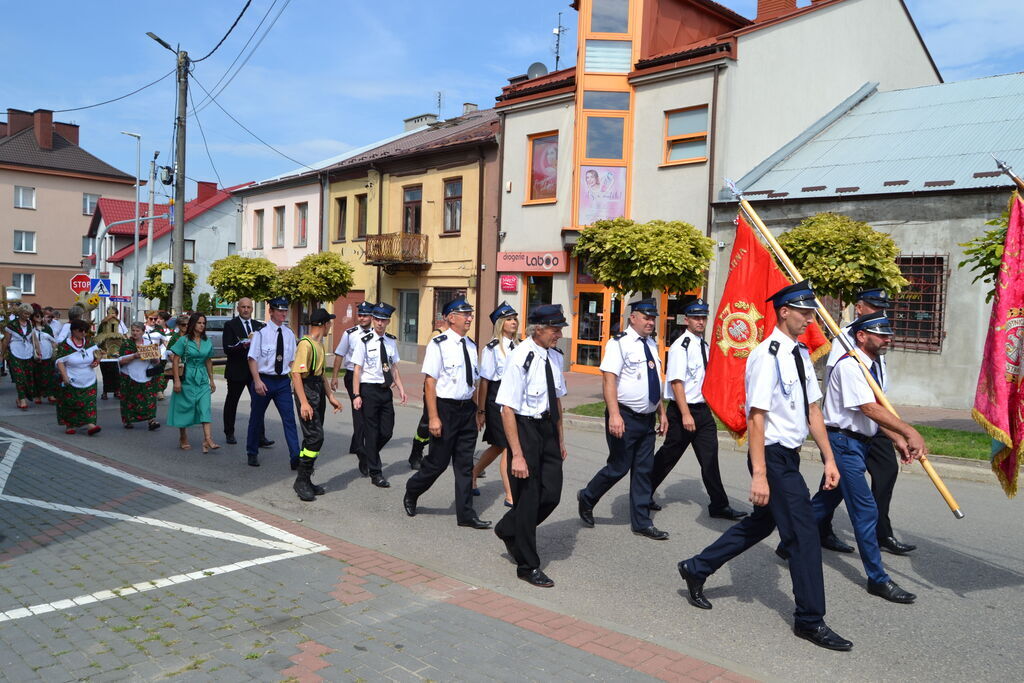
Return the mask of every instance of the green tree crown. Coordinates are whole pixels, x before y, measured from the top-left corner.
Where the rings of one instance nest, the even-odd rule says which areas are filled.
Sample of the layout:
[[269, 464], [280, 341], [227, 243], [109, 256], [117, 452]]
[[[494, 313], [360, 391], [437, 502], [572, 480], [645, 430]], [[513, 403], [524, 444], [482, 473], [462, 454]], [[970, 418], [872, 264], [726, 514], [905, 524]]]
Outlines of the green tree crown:
[[279, 275], [277, 265], [265, 258], [251, 258], [235, 254], [213, 262], [207, 283], [213, 287], [219, 297], [226, 301], [233, 302], [245, 297], [258, 301], [264, 301], [270, 298], [275, 290]]
[[986, 303], [990, 303], [995, 293], [995, 286], [1002, 263], [1009, 222], [1009, 209], [999, 217], [985, 222], [985, 225], [993, 226], [993, 230], [988, 230], [980, 236], [958, 245], [965, 248], [964, 253], [967, 258], [958, 263], [958, 269], [970, 265], [970, 271], [977, 271], [972, 283], [980, 281], [989, 286], [986, 295]]
[[312, 303], [317, 301], [326, 302], [334, 302], [338, 297], [348, 294], [354, 284], [353, 269], [351, 265], [344, 261], [340, 255], [334, 252], [320, 252], [308, 255], [302, 259], [293, 267], [280, 273], [273, 294], [287, 297], [295, 302]]
[[[161, 308], [169, 308], [169, 303], [172, 294], [173, 284], [161, 282], [162, 271], [174, 268], [171, 264], [166, 262], [157, 262], [149, 265], [145, 272], [145, 280], [139, 285], [139, 291], [145, 298], [159, 300]], [[197, 277], [186, 263], [183, 267], [184, 298], [183, 303], [185, 308], [189, 308]]]

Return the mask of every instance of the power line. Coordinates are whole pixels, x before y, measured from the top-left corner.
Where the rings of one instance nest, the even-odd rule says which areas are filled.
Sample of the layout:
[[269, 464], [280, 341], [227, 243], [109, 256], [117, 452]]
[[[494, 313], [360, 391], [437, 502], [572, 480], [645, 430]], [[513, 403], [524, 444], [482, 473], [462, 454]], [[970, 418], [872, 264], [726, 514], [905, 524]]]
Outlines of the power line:
[[216, 44], [212, 50], [203, 57], [192, 61], [199, 62], [204, 60], [211, 56], [224, 42], [236, 26], [250, 5], [252, 0], [247, 0], [241, 11], [220, 41]]
[[[198, 116], [193, 116], [199, 128], [204, 145], [205, 150], [216, 178], [220, 187], [226, 187], [220, 177], [210, 153], [206, 137], [202, 126]], [[188, 96], [190, 102], [192, 103], [194, 109], [194, 103], [190, 90]]]
[[130, 92], [124, 95], [104, 101], [89, 105], [78, 107], [65, 109], [51, 110], [55, 113], [61, 113], [77, 111], [93, 108], [119, 101], [138, 93], [158, 83], [175, 73], [175, 70], [172, 70], [157, 79]]
[[240, 127], [265, 146], [279, 155], [301, 166], [313, 171], [318, 170], [297, 160], [280, 151], [268, 143], [253, 132], [227, 111], [209, 92], [198, 80], [193, 73], [192, 80], [202, 89], [207, 93], [211, 102], [217, 106], [220, 110]]

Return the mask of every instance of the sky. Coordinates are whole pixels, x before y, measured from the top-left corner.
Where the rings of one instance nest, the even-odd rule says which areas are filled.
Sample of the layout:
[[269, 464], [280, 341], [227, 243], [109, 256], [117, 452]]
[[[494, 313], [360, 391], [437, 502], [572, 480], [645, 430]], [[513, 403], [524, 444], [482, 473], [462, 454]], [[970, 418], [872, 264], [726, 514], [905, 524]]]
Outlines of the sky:
[[[271, 177], [402, 132], [404, 118], [436, 110], [440, 90], [442, 119], [459, 115], [465, 101], [489, 108], [509, 77], [522, 74], [537, 60], [554, 69], [555, 26], [562, 11], [562, 69], [575, 63], [577, 19], [567, 0], [391, 0], [369, 3], [346, 0], [253, 0], [236, 27], [214, 54], [194, 65], [191, 97], [197, 113], [188, 119], [186, 176], [193, 180], [219, 181], [225, 186]], [[174, 70], [174, 55], [145, 35], [150, 31], [198, 59], [214, 48], [243, 7], [244, 0], [106, 1], [54, 0], [44, 3], [0, 2], [4, 18], [0, 25], [0, 114], [9, 108], [59, 110], [89, 105], [126, 94]], [[1018, 29], [1024, 24], [1024, 3], [1017, 0], [905, 0], [946, 82], [1024, 70], [1024, 45]], [[54, 119], [80, 124], [82, 147], [131, 175], [136, 169], [136, 142], [120, 131], [140, 133], [144, 178], [155, 150], [162, 165], [172, 162], [175, 79], [170, 76], [131, 97], [103, 106], [54, 114]], [[756, 15], [756, 0], [720, 0], [722, 4], [747, 17]], [[217, 93], [216, 104], [205, 101], [204, 89]], [[158, 200], [172, 189], [157, 183]], [[195, 196], [195, 182], [187, 183], [187, 196]], [[229, 115], [265, 142], [247, 133]]]

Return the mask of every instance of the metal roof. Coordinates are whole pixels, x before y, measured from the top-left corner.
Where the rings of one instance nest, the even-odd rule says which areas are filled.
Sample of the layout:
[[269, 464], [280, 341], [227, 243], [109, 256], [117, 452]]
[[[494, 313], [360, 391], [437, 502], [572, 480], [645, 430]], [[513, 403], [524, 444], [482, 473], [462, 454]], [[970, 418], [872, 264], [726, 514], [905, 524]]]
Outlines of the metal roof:
[[825, 128], [791, 150], [777, 164], [760, 166], [738, 182], [738, 187], [751, 199], [798, 199], [840, 196], [844, 197], [896, 193], [941, 191], [1012, 186], [1012, 180], [998, 172], [993, 155], [1024, 172], [1024, 72], [985, 78], [870, 94]]

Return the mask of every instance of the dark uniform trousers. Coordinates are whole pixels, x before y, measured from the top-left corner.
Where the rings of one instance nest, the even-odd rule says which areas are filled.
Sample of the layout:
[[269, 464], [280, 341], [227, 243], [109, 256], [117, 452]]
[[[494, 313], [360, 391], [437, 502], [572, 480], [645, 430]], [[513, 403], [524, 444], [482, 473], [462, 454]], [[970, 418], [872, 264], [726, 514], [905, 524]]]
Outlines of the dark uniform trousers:
[[442, 424], [441, 437], [431, 435], [429, 452], [424, 458], [420, 469], [407, 481], [406, 493], [417, 498], [429, 489], [451, 462], [455, 479], [455, 506], [458, 521], [471, 521], [476, 515], [472, 503], [472, 476], [473, 456], [478, 435], [476, 424], [476, 404], [471, 400], [460, 400], [437, 398], [437, 412]]
[[670, 401], [667, 408], [668, 422], [668, 429], [665, 441], [654, 457], [651, 479], [652, 493], [657, 490], [675, 466], [688, 446], [692, 446], [700, 467], [702, 479], [710, 498], [709, 510], [713, 513], [720, 512], [729, 507], [729, 502], [723, 486], [719, 467], [717, 427], [711, 411], [706, 403], [688, 404], [696, 429], [692, 432], [684, 429], [680, 412], [676, 401]]
[[[876, 531], [877, 539], [881, 540], [894, 535], [889, 517], [890, 504], [900, 467], [893, 442], [884, 433], [879, 432], [871, 438], [865, 460], [867, 471], [871, 478], [870, 488], [878, 509], [878, 519]], [[819, 525], [820, 534], [823, 538], [833, 533], [832, 521], [834, 509], [826, 515]]]
[[327, 404], [323, 376], [317, 375], [303, 378], [302, 383], [306, 400], [314, 412], [311, 420], [300, 419], [300, 426], [302, 434], [302, 450], [299, 454], [303, 457], [315, 458], [321, 449], [324, 441], [324, 431], [323, 426]]
[[511, 456], [508, 460], [508, 471], [514, 504], [495, 527], [495, 533], [504, 540], [512, 541], [514, 557], [520, 571], [536, 569], [540, 566], [536, 540], [536, 528], [553, 512], [560, 502], [563, 478], [561, 450], [556, 421], [549, 417], [538, 419], [516, 416], [518, 434], [524, 458], [530, 475], [525, 478], [514, 477], [511, 472]]
[[[352, 409], [353, 433], [350, 443], [349, 453], [354, 454], [360, 453], [360, 447], [363, 442], [364, 417], [362, 410], [355, 410], [354, 405]], [[350, 403], [354, 402], [354, 389], [353, 385], [354, 371], [346, 371], [343, 380], [343, 384], [350, 398]]]
[[242, 394], [249, 385], [249, 381], [234, 381], [229, 379], [227, 382], [227, 393], [223, 407], [224, 429], [224, 434], [233, 436], [235, 431], [235, 424], [238, 404]]
[[[769, 489], [769, 501], [767, 506], [755, 506], [751, 515], [743, 519], [729, 529], [715, 542], [689, 561], [692, 572], [696, 577], [707, 578], [727, 562], [769, 536], [777, 526], [783, 544], [790, 552], [789, 566], [796, 606], [794, 614], [796, 626], [815, 627], [824, 623], [825, 601], [820, 543], [806, 483], [799, 471], [799, 450], [773, 444], [765, 447], [766, 470]], [[748, 470], [752, 466], [748, 457]]]
[[626, 475], [630, 473], [630, 520], [633, 531], [652, 527], [649, 508], [652, 496], [651, 477], [654, 456], [656, 412], [642, 414], [620, 404], [619, 409], [625, 426], [623, 438], [613, 437], [608, 431], [609, 413], [605, 411], [605, 433], [609, 451], [607, 463], [592, 479], [582, 493], [582, 500], [591, 507], [595, 506], [602, 496]]
[[298, 436], [295, 421], [295, 411], [290, 376], [261, 374], [260, 377], [267, 389], [265, 395], [261, 396], [256, 393], [253, 382], [249, 384], [251, 408], [247, 434], [246, 451], [247, 455], [257, 455], [261, 436], [264, 432], [265, 413], [271, 402], [273, 402], [280, 416], [292, 464], [297, 464], [299, 449]]
[[370, 475], [381, 475], [382, 471], [381, 451], [392, 438], [395, 416], [392, 391], [383, 384], [361, 383], [360, 394], [362, 398], [362, 433], [363, 441], [359, 451], [360, 459], [366, 463]]

